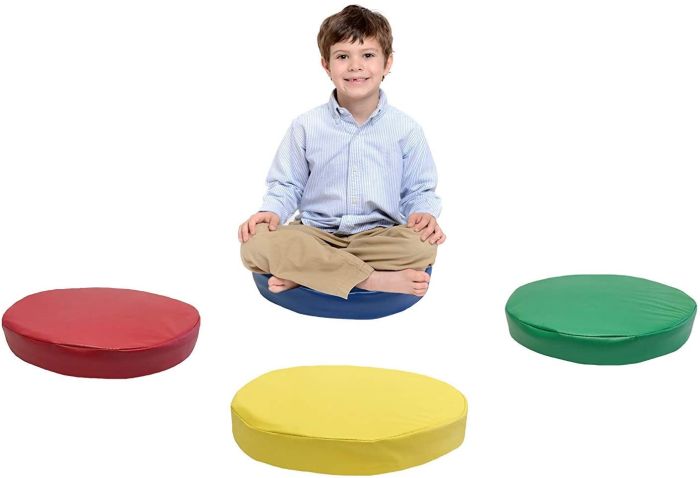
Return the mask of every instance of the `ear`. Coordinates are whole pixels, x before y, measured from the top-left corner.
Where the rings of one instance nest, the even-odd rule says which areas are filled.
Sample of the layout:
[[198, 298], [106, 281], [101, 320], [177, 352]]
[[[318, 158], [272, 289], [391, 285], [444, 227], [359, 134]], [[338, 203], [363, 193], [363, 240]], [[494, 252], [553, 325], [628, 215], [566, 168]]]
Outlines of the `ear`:
[[328, 63], [322, 56], [321, 61], [321, 65], [328, 75], [330, 76], [331, 73], [330, 72]]
[[384, 71], [384, 75], [387, 75], [390, 71], [391, 68], [393, 64], [393, 54], [394, 53], [390, 54], [385, 63]]

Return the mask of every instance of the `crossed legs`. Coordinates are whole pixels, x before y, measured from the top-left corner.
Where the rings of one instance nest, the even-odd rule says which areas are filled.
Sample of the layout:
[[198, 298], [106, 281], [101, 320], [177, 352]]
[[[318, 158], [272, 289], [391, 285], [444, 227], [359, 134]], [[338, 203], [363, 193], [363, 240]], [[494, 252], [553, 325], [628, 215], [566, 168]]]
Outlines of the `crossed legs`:
[[423, 296], [428, 289], [429, 275], [423, 270], [435, 261], [437, 246], [420, 241], [420, 234], [403, 225], [389, 228], [377, 228], [350, 236], [335, 236], [315, 228], [296, 223], [280, 227], [275, 231], [270, 232], [266, 223], [256, 225], [256, 234], [241, 246], [241, 257], [244, 265], [253, 272], [273, 274], [267, 284], [272, 292], [280, 292], [301, 284], [319, 291], [346, 298], [354, 286], [369, 290], [405, 293]]

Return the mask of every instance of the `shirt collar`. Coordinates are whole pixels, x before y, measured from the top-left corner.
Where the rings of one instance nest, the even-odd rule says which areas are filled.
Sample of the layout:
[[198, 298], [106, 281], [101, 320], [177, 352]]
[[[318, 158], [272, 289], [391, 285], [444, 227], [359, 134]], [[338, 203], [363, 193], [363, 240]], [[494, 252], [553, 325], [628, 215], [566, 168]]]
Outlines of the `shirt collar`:
[[[342, 117], [352, 117], [351, 113], [347, 109], [340, 106], [336, 98], [336, 90], [334, 89], [330, 96], [330, 99], [328, 103], [331, 113], [335, 119], [339, 119]], [[386, 109], [387, 101], [386, 95], [381, 88], [379, 91], [379, 101], [377, 107], [367, 120], [369, 121], [378, 116]]]

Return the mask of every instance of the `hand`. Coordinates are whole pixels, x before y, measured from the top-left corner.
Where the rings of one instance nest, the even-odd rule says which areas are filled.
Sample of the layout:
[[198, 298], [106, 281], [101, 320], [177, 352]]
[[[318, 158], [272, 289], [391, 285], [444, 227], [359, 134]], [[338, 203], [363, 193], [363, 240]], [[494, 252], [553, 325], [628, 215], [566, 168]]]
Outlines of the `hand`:
[[246, 221], [239, 226], [238, 233], [238, 238], [239, 242], [247, 242], [251, 236], [255, 235], [256, 224], [261, 223], [268, 223], [269, 230], [272, 231], [276, 230], [280, 220], [279, 216], [275, 213], [271, 212], [263, 211], [254, 214]]
[[423, 231], [421, 235], [421, 241], [427, 241], [431, 244], [435, 244], [439, 245], [445, 242], [446, 236], [441, 229], [436, 220], [430, 213], [414, 213], [409, 216], [407, 226], [417, 232]]

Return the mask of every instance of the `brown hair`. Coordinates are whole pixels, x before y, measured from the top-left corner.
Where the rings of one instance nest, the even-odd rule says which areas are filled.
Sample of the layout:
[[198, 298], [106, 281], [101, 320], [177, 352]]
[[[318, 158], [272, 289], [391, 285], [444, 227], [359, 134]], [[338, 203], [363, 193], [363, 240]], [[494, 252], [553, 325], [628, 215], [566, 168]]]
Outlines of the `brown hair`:
[[317, 38], [318, 45], [321, 55], [325, 61], [329, 62], [331, 45], [349, 40], [353, 43], [359, 41], [361, 45], [365, 38], [375, 38], [382, 48], [386, 63], [392, 52], [392, 43], [393, 39], [390, 25], [387, 19], [382, 15], [357, 5], [349, 5], [339, 12], [325, 19], [320, 28]]

